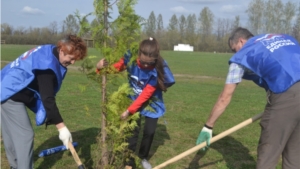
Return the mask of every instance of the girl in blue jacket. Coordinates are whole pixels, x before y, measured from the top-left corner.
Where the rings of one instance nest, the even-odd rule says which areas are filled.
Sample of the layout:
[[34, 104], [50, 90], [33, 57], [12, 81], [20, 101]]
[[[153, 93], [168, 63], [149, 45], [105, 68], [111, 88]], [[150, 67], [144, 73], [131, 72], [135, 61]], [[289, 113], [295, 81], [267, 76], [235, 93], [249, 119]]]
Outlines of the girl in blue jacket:
[[[142, 166], [146, 169], [152, 168], [150, 164], [147, 160], [157, 125], [158, 118], [164, 115], [165, 111], [165, 106], [163, 101], [162, 92], [167, 90], [168, 87], [175, 83], [174, 78], [165, 61], [160, 55], [158, 43], [155, 38], [144, 39], [140, 44], [138, 52], [138, 58], [133, 63], [129, 64], [131, 56], [130, 50], [116, 63], [112, 66], [119, 72], [127, 69], [129, 76], [129, 83], [135, 94], [129, 97], [134, 101], [121, 115], [121, 119], [125, 119], [129, 116], [139, 111], [141, 116], [145, 117], [145, 121], [143, 135], [138, 155], [142, 162]], [[138, 136], [140, 131], [141, 119], [140, 117], [138, 121], [138, 127], [133, 132], [133, 136], [128, 139], [129, 149], [134, 152], [137, 146]], [[105, 59], [101, 59], [97, 64], [98, 71], [108, 65]], [[152, 98], [156, 98], [151, 100], [150, 106], [151, 106], [153, 110], [149, 110], [145, 109], [146, 102]], [[134, 166], [134, 161], [132, 158], [127, 165], [127, 167]]]

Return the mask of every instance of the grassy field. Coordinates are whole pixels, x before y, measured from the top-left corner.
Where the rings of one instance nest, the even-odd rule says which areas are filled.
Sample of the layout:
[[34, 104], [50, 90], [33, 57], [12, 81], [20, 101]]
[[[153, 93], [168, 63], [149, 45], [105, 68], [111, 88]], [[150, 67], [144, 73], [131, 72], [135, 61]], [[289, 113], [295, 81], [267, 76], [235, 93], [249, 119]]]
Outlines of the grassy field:
[[[149, 160], [153, 167], [195, 146], [196, 139], [223, 87], [228, 67], [228, 60], [231, 54], [219, 54], [195, 52], [184, 52], [162, 51], [162, 55], [167, 61], [175, 76], [176, 84], [167, 91], [164, 95], [167, 111], [164, 117], [159, 119], [158, 126], [151, 150]], [[96, 138], [100, 130], [100, 104], [101, 94], [96, 84], [88, 87], [82, 93], [79, 86], [90, 84], [92, 83], [81, 73], [75, 69], [70, 69], [65, 79], [62, 87], [57, 96], [57, 103], [66, 124], [72, 133], [73, 140], [79, 144], [76, 149], [80, 158], [87, 168], [92, 169], [98, 161], [97, 156], [98, 152], [94, 151], [97, 147]], [[212, 144], [209, 150], [205, 152], [200, 151], [192, 154], [164, 168], [167, 169], [251, 169], [255, 168], [256, 160], [256, 149], [260, 131], [258, 121], [248, 126]], [[243, 81], [237, 89], [231, 103], [224, 114], [218, 120], [214, 128], [214, 136], [259, 113], [263, 111], [266, 100], [264, 89], [258, 87], [251, 82]], [[76, 164], [72, 157], [71, 153], [67, 151], [46, 157], [42, 158], [38, 158], [38, 154], [41, 150], [63, 144], [58, 138], [58, 132], [54, 126], [48, 126], [48, 128], [35, 126], [33, 113], [30, 113], [35, 134], [34, 156], [35, 168], [40, 169], [49, 169], [76, 168]], [[33, 46], [23, 46], [1, 45], [1, 61], [10, 61], [14, 59], [26, 50]], [[3, 145], [1, 142], [1, 168], [8, 168], [8, 164], [5, 156]], [[89, 55], [96, 55], [97, 51], [94, 49], [89, 49]], [[279, 162], [277, 169], [281, 168]], [[6, 64], [2, 62], [2, 67]]]

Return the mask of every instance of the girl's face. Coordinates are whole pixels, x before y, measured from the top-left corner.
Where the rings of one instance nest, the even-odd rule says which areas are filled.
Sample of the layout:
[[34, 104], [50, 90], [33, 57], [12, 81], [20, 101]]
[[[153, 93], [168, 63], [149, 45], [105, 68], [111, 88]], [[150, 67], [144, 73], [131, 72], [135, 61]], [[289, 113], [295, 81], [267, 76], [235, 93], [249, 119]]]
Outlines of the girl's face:
[[139, 56], [139, 60], [140, 64], [143, 68], [147, 68], [152, 67], [155, 65], [156, 61], [156, 59], [152, 57], [144, 56], [146, 55], [142, 54]]
[[73, 55], [65, 54], [60, 48], [59, 53], [59, 62], [65, 67], [69, 66], [70, 64], [74, 64], [76, 60], [75, 57], [75, 55]]

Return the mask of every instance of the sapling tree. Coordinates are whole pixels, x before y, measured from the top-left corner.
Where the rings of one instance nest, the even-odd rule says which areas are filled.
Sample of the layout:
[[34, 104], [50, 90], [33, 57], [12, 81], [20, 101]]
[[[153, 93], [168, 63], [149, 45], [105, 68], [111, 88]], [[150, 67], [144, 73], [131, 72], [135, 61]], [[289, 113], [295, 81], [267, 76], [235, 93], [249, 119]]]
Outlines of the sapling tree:
[[[83, 31], [90, 31], [95, 41], [95, 46], [99, 51], [99, 55], [110, 63], [110, 66], [101, 70], [99, 74], [95, 72], [95, 66], [100, 57], [94, 56], [89, 56], [82, 64], [81, 68], [88, 78], [94, 81], [101, 90], [102, 98], [100, 111], [101, 109], [101, 132], [97, 138], [99, 150], [99, 160], [97, 164], [97, 168], [105, 169], [124, 168], [124, 163], [130, 156], [138, 159], [133, 152], [130, 152], [127, 147], [128, 145], [126, 139], [131, 135], [132, 131], [136, 125], [136, 121], [139, 117], [137, 113], [124, 121], [120, 119], [121, 113], [125, 111], [132, 101], [127, 96], [133, 93], [126, 79], [128, 75], [126, 72], [117, 74], [111, 64], [117, 62], [129, 49], [133, 54], [132, 60], [137, 58], [138, 43], [140, 40], [140, 24], [142, 20], [134, 11], [135, 0], [119, 0], [111, 3], [109, 0], [94, 0], [94, 10], [93, 14], [96, 18], [93, 22], [93, 26], [88, 26], [86, 22], [80, 22], [83, 26], [80, 33], [85, 33]], [[110, 11], [112, 10], [112, 5], [116, 5], [119, 13], [119, 16], [113, 21], [110, 15]], [[78, 19], [82, 21], [82, 18], [78, 15], [76, 15]]]

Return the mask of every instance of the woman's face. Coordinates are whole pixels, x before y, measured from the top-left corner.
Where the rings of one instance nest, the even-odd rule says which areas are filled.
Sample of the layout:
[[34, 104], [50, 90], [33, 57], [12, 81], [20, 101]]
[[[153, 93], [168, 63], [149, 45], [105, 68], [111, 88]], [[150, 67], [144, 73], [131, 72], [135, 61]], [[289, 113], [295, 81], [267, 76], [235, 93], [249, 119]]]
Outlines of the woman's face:
[[60, 49], [59, 54], [59, 62], [65, 67], [69, 66], [70, 64], [74, 64], [76, 60], [75, 57], [75, 55], [72, 55], [66, 54], [61, 50], [63, 49]]
[[153, 67], [155, 65], [156, 61], [156, 59], [152, 57], [144, 56], [146, 55], [142, 54], [139, 56], [139, 61], [141, 66], [145, 68]]

